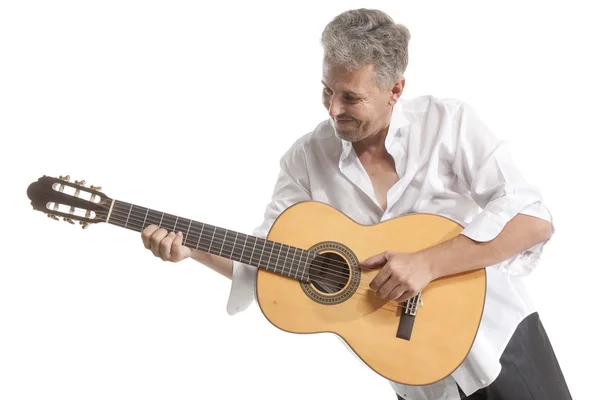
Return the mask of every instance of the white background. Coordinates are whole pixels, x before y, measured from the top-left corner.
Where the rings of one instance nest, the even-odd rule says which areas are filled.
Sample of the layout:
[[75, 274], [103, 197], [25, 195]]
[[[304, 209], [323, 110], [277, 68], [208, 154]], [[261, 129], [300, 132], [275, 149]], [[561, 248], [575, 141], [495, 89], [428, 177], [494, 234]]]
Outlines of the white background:
[[597, 40], [600, 34], [591, 2], [498, 2], [493, 6], [474, 1], [432, 2], [387, 1], [253, 2], [121, 1], [4, 1], [0, 7], [0, 114], [3, 224], [0, 281], [0, 399], [145, 399], [256, 398], [267, 399], [395, 398], [389, 383], [362, 365], [333, 335], [290, 335], [270, 326], [255, 306], [233, 317], [224, 312], [231, 282], [196, 262], [164, 263], [145, 250], [138, 234], [103, 223], [83, 230], [33, 211], [25, 194], [28, 184], [43, 175], [67, 175], [102, 187], [108, 196], [248, 233], [260, 222], [277, 174], [279, 157], [298, 138], [328, 116], [320, 101], [321, 58], [320, 33], [327, 22], [346, 9], [366, 6], [383, 9], [412, 31], [405, 97], [431, 95], [460, 98], [473, 106], [497, 135], [509, 141], [517, 163], [529, 179], [541, 188], [555, 219], [557, 232], [546, 248], [541, 264], [527, 281], [575, 399], [594, 399], [598, 391], [597, 299], [597, 190], [598, 82]]

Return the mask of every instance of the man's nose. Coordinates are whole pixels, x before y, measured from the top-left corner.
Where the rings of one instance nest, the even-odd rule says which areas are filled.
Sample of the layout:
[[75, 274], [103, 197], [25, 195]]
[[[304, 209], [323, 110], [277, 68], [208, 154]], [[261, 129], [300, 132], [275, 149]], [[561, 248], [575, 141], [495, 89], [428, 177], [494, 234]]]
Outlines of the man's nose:
[[330, 117], [334, 118], [344, 112], [344, 108], [343, 104], [341, 100], [338, 95], [334, 95], [330, 97], [329, 109], [329, 113]]

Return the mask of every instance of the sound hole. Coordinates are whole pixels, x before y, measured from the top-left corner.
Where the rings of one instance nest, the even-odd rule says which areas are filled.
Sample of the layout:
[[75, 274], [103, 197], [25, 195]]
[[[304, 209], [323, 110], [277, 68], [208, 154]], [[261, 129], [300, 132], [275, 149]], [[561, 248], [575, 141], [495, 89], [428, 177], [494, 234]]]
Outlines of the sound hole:
[[347, 284], [350, 278], [350, 268], [345, 259], [336, 253], [325, 252], [316, 257], [309, 267], [309, 274], [312, 285], [319, 291], [330, 294], [341, 291]]

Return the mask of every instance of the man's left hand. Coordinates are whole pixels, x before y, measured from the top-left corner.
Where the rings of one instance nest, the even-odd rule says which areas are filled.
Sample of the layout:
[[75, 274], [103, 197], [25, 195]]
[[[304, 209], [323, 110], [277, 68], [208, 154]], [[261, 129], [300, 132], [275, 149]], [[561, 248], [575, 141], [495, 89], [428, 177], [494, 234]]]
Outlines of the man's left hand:
[[417, 295], [433, 278], [431, 267], [429, 263], [421, 257], [417, 257], [412, 253], [404, 253], [393, 251], [387, 251], [366, 259], [359, 264], [361, 268], [369, 270], [382, 267], [370, 284], [370, 288], [377, 291], [376, 295], [381, 298], [385, 298], [402, 302]]

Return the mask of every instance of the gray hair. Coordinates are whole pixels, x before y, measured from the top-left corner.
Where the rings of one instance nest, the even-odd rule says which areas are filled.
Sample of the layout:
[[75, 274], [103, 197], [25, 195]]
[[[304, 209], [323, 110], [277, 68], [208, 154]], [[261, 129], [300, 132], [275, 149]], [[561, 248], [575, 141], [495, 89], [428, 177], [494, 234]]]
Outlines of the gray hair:
[[411, 36], [409, 31], [405, 26], [395, 23], [391, 17], [382, 11], [362, 8], [364, 9], [351, 10], [341, 13], [328, 23], [322, 33], [321, 42], [324, 49], [324, 61], [331, 64], [353, 70], [373, 62], [375, 69], [375, 83], [381, 88], [389, 87], [397, 78], [403, 76], [408, 63], [408, 44]]

